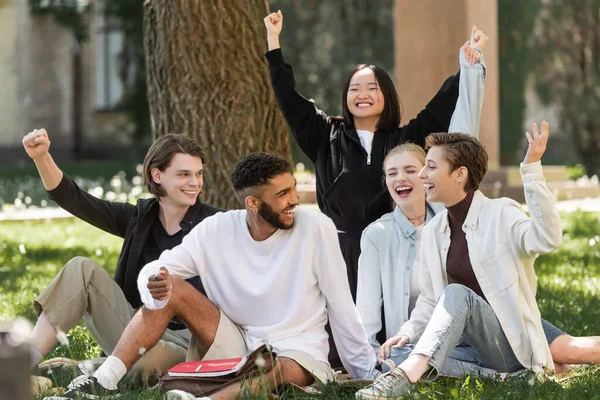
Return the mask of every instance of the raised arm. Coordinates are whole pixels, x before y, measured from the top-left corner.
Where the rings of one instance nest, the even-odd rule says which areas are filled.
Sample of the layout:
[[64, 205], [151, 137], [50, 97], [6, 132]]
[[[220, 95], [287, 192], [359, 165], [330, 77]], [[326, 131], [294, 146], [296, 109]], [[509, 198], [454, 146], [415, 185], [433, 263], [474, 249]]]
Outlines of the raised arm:
[[[479, 131], [481, 115], [481, 111], [484, 98], [484, 89], [486, 77], [486, 68], [482, 51], [487, 41], [487, 37], [484, 38], [480, 37], [482, 31], [473, 31], [470, 42], [466, 42], [460, 50], [459, 59], [460, 65], [459, 94], [454, 113], [453, 113], [448, 132], [452, 133], [456, 132], [469, 134], [479, 139]], [[478, 61], [473, 64], [470, 61], [478, 57]], [[479, 47], [470, 46], [470, 43], [473, 43]], [[477, 51], [478, 55], [474, 54]]]
[[27, 153], [33, 160], [37, 168], [45, 188], [48, 192], [49, 197], [61, 207], [75, 216], [109, 233], [119, 236], [124, 238], [129, 219], [135, 210], [134, 206], [128, 203], [112, 202], [99, 199], [82, 190], [68, 177], [63, 173], [54, 161], [49, 152], [50, 142], [48, 134], [45, 129], [35, 129], [23, 138], [23, 145]]
[[560, 216], [555, 204], [554, 196], [547, 186], [543, 174], [541, 159], [546, 149], [549, 131], [548, 124], [545, 120], [542, 124], [541, 134], [538, 134], [537, 124], [533, 124], [533, 138], [527, 131], [526, 135], [529, 143], [528, 151], [520, 168], [525, 194], [525, 198], [531, 217], [528, 217], [516, 202], [512, 202], [504, 208], [502, 219], [508, 221], [513, 245], [521, 252], [525, 253], [531, 257], [540, 254], [548, 253], [560, 247], [562, 243], [562, 226]]
[[[459, 88], [461, 84], [468, 84], [477, 71], [463, 70], [461, 63], [461, 69], [457, 75], [449, 77], [443, 84], [439, 91], [421, 112], [405, 126], [399, 129], [403, 140], [412, 142], [424, 146], [426, 137], [433, 132], [448, 132], [457, 130], [450, 130], [450, 124], [454, 114], [459, 98]], [[469, 46], [460, 48], [465, 50], [465, 60], [471, 68], [478, 62], [482, 51], [489, 39], [473, 25]], [[462, 104], [468, 108], [462, 108], [458, 116], [464, 116], [467, 112], [472, 116], [480, 115], [480, 110], [476, 112], [476, 104]], [[468, 101], [475, 98], [471, 97], [470, 90], [465, 90], [463, 100]], [[469, 72], [469, 76], [466, 80], [461, 76], [465, 72]], [[473, 128], [464, 127], [471, 133]], [[467, 124], [473, 126], [473, 121]], [[483, 101], [483, 94], [481, 94], [481, 101]], [[456, 120], [457, 127], [460, 120]]]
[[316, 271], [319, 286], [326, 300], [328, 313], [334, 340], [340, 356], [342, 363], [352, 377], [360, 379], [372, 379], [378, 374], [375, 369], [376, 365], [376, 359], [374, 350], [369, 344], [365, 330], [351, 296], [345, 264], [340, 249], [335, 226], [331, 220], [327, 220], [326, 223], [321, 224], [319, 235], [321, 239], [319, 245], [321, 256], [316, 266]]
[[49, 152], [50, 142], [48, 135], [45, 129], [36, 129], [24, 136], [22, 143], [28, 155], [34, 162], [41, 178], [44, 186], [47, 191], [53, 191], [59, 184], [63, 177], [63, 173], [56, 164]]
[[380, 346], [380, 344], [375, 337], [382, 327], [381, 312], [383, 305], [383, 300], [379, 249], [373, 237], [371, 237], [369, 228], [363, 232], [361, 239], [361, 253], [359, 259], [356, 305], [361, 319], [368, 336], [369, 343], [377, 352]]
[[269, 50], [265, 55], [269, 64], [271, 82], [278, 105], [296, 141], [308, 157], [314, 162], [318, 154], [318, 150], [322, 144], [328, 143], [330, 126], [332, 122], [325, 113], [315, 107], [314, 103], [297, 92], [295, 86], [295, 79], [292, 67], [284, 62], [283, 55], [279, 45], [279, 37], [283, 23], [283, 14], [279, 11], [267, 16], [264, 20], [267, 31], [267, 38]]

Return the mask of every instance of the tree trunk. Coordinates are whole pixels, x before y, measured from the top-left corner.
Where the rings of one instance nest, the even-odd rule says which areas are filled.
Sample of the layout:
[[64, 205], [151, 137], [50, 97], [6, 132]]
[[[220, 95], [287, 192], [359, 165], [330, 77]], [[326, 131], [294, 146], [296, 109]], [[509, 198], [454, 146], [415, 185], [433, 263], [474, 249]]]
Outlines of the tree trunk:
[[263, 151], [277, 153], [290, 159], [289, 134], [275, 101], [264, 56], [266, 49], [266, 34], [263, 21], [268, 12], [268, 1], [262, 0], [146, 0], [144, 7], [144, 44], [146, 56], [149, 107], [154, 138], [169, 133], [183, 133], [198, 140], [206, 151], [204, 197], [207, 202], [225, 209], [241, 207], [230, 184], [230, 175], [235, 163], [250, 152]]

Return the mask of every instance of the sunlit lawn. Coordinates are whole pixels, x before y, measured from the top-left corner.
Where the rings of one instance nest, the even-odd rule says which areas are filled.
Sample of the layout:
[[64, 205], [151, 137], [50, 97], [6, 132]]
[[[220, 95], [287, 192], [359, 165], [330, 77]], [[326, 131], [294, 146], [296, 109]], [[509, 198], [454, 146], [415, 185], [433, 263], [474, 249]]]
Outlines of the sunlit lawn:
[[[0, 317], [20, 316], [35, 321], [32, 303], [33, 298], [42, 291], [64, 264], [72, 257], [85, 256], [93, 258], [113, 273], [122, 241], [74, 219], [48, 221], [0, 222]], [[540, 258], [537, 263], [539, 282], [538, 300], [544, 317], [572, 335], [600, 335], [600, 224], [596, 215], [578, 213], [565, 216], [565, 244], [560, 251]], [[552, 382], [541, 383], [527, 377], [505, 383], [480, 379], [446, 380], [433, 383], [424, 383], [419, 386], [419, 394], [412, 397], [422, 399], [526, 399], [600, 399], [600, 369], [591, 369], [573, 378], [560, 383]], [[79, 359], [92, 358], [100, 352], [84, 326], [78, 326], [70, 336], [71, 348], [57, 347], [48, 357], [65, 356]], [[162, 396], [153, 390], [124, 388], [124, 399], [158, 399]], [[330, 384], [326, 392], [317, 398], [331, 398], [354, 399], [354, 391]], [[65, 386], [70, 379], [63, 374], [55, 374], [55, 385]], [[290, 393], [283, 393], [282, 398], [294, 398]]]

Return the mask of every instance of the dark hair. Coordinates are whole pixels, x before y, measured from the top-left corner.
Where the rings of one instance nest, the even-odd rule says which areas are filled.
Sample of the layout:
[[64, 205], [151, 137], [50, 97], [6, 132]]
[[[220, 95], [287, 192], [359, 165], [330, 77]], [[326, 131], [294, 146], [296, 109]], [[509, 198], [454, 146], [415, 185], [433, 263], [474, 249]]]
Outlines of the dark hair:
[[160, 184], [156, 183], [152, 177], [152, 169], [157, 168], [161, 171], [165, 171], [169, 166], [175, 154], [188, 154], [192, 156], [200, 158], [204, 162], [204, 153], [200, 145], [197, 141], [182, 134], [168, 134], [161, 137], [150, 147], [144, 159], [143, 168], [144, 181], [147, 187], [149, 192], [158, 197], [166, 196], [166, 193]]
[[399, 127], [401, 119], [401, 111], [399, 98], [392, 79], [385, 70], [375, 65], [363, 64], [359, 64], [348, 77], [344, 86], [342, 97], [342, 116], [345, 123], [349, 126], [354, 127], [354, 117], [350, 112], [347, 105], [347, 95], [351, 80], [355, 73], [366, 68], [368, 68], [372, 70], [384, 98], [384, 107], [378, 122], [377, 129], [382, 129], [388, 131], [392, 131]]
[[243, 158], [237, 163], [231, 176], [231, 180], [235, 191], [239, 193], [245, 189], [265, 185], [273, 178], [284, 173], [293, 173], [290, 163], [284, 158], [271, 153], [258, 152], [260, 153], [252, 153]]
[[426, 137], [426, 149], [436, 146], [442, 147], [446, 161], [450, 164], [451, 172], [462, 166], [466, 167], [468, 171], [468, 179], [464, 189], [467, 192], [473, 192], [477, 190], [487, 171], [488, 167], [488, 155], [485, 149], [479, 140], [467, 134], [461, 133], [434, 133]]

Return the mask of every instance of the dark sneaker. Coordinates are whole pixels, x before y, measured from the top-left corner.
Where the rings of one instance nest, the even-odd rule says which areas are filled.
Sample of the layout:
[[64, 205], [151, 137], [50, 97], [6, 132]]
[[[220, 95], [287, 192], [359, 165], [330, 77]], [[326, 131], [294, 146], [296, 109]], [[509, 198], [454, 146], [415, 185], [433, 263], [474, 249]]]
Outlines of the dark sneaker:
[[112, 390], [106, 389], [102, 386], [99, 383], [95, 377], [83, 375], [74, 379], [69, 385], [66, 392], [61, 395], [45, 397], [44, 400], [82, 399], [109, 400], [120, 398], [122, 395], [118, 393], [118, 390]]

